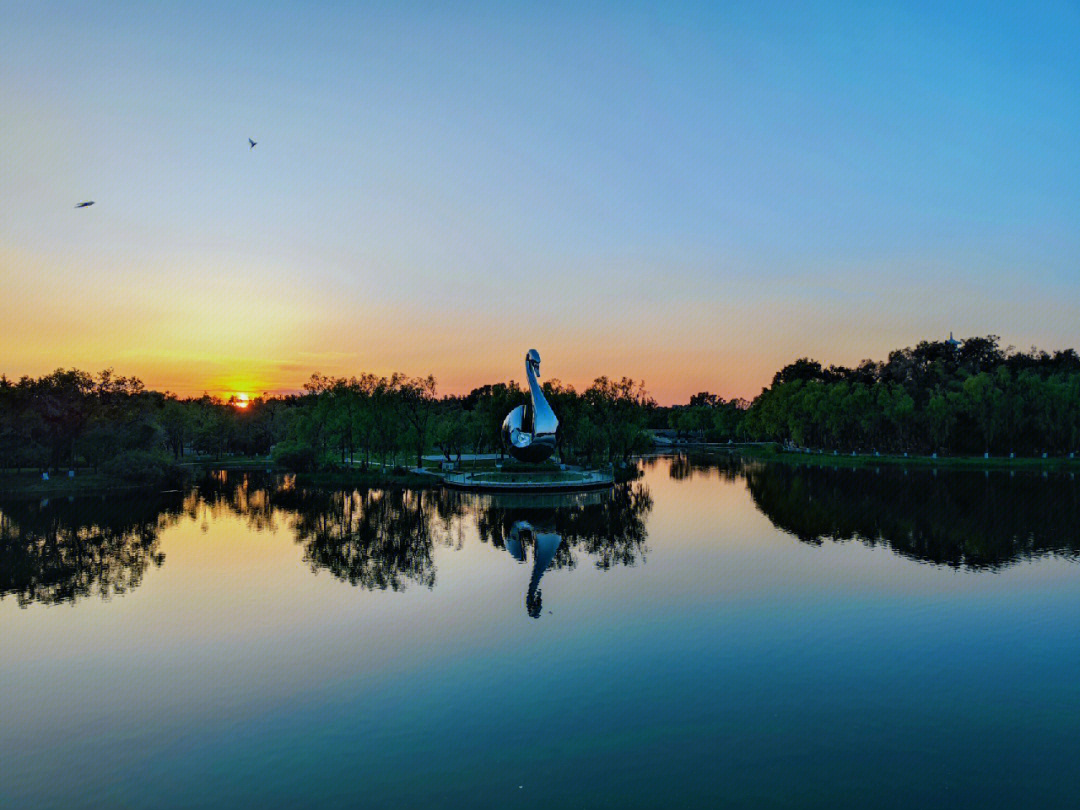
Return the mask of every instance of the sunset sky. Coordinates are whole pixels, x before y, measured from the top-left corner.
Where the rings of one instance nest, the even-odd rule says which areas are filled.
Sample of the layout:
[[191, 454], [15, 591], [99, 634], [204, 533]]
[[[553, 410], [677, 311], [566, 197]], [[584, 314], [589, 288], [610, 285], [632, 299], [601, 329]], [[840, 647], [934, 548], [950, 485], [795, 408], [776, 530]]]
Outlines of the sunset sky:
[[151, 387], [189, 394], [296, 390], [310, 374], [433, 373], [445, 394], [522, 376], [525, 350], [539, 349], [545, 374], [582, 387], [599, 374], [640, 378], [661, 403], [680, 402], [698, 390], [752, 398], [784, 363], [806, 354], [827, 363], [854, 363], [924, 339], [994, 333], [1020, 348], [1080, 346], [1080, 13], [1076, 3], [910, 4], [890, 10], [851, 4], [514, 4], [49, 3], [0, 1], [0, 373], [38, 375], [62, 366], [138, 375]]

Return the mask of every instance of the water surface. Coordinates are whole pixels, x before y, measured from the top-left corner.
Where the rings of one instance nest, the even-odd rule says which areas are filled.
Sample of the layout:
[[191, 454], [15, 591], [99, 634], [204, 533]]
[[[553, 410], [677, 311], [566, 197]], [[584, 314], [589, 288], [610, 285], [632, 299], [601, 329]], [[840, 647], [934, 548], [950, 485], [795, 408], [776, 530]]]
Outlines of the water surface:
[[650, 807], [679, 804], [760, 807], [1071, 807], [1080, 788], [1080, 486], [1071, 475], [837, 470], [676, 458], [645, 461], [642, 478], [609, 494], [576, 497], [489, 498], [451, 493], [304, 489], [290, 479], [221, 472], [187, 491], [134, 498], [0, 502], [0, 806], [206, 807], [215, 805], [385, 807]]

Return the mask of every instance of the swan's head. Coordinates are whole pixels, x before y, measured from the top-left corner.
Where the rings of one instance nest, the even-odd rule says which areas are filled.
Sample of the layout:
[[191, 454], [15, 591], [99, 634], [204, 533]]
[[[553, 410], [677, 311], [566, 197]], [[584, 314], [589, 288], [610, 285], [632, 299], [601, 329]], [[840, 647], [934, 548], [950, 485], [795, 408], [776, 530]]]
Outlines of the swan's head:
[[527, 352], [526, 359], [527, 365], [532, 368], [533, 371], [538, 377], [540, 373], [540, 356], [536, 349], [531, 349]]

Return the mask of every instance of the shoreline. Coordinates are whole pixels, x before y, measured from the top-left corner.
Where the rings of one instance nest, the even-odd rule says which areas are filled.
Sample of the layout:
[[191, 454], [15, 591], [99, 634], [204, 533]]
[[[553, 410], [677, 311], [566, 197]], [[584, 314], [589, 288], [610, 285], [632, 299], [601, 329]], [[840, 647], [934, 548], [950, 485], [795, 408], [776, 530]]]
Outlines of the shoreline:
[[[1055, 472], [1080, 472], [1080, 458], [1053, 456], [1046, 458], [1019, 457], [1015, 458], [970, 456], [950, 457], [850, 454], [816, 451], [806, 452], [780, 449], [775, 446], [726, 447], [721, 445], [688, 444], [657, 449], [656, 455], [693, 454], [734, 456], [767, 462], [819, 467], [870, 468], [883, 466], [924, 469]], [[0, 470], [0, 499], [90, 496], [124, 493], [151, 493], [173, 489], [176, 485], [131, 483], [87, 470], [77, 470], [74, 479], [61, 471], [47, 481], [41, 480], [39, 472], [16, 472]], [[443, 485], [443, 475], [433, 472], [384, 472], [379, 468], [347, 469], [326, 472], [296, 473], [296, 483], [305, 486], [351, 486], [424, 489], [437, 488]], [[191, 475], [215, 470], [238, 471], [252, 470], [283, 474], [288, 472], [261, 457], [236, 457], [218, 461], [202, 459], [180, 464]]]
[[907, 456], [892, 454], [875, 455], [862, 453], [855, 455], [829, 451], [808, 451], [783, 450], [775, 447], [734, 448], [730, 449], [696, 447], [688, 446], [686, 451], [715, 454], [722, 453], [760, 460], [800, 465], [825, 466], [859, 468], [885, 465], [890, 466], [927, 469], [980, 470], [1015, 471], [1019, 470], [1042, 471], [1080, 471], [1080, 457], [1052, 456], [1046, 458], [1028, 457], [938, 456]]

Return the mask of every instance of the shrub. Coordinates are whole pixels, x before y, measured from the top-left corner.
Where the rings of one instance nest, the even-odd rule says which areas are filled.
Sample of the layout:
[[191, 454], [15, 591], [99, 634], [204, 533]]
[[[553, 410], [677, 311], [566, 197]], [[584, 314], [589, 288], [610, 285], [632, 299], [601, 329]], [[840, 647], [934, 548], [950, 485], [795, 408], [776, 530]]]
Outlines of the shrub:
[[293, 472], [312, 472], [318, 468], [318, 455], [314, 447], [308, 444], [297, 441], [282, 441], [275, 445], [272, 452], [273, 462]]
[[135, 449], [122, 452], [102, 464], [102, 472], [108, 476], [129, 483], [155, 485], [180, 482], [184, 476], [184, 471], [165, 450], [153, 450]]

